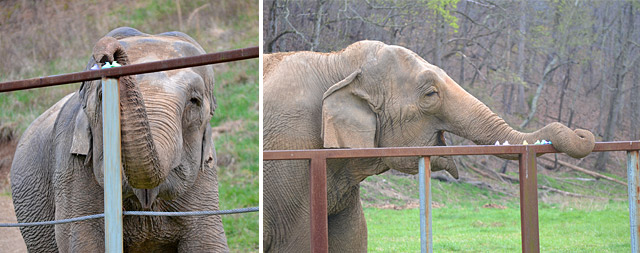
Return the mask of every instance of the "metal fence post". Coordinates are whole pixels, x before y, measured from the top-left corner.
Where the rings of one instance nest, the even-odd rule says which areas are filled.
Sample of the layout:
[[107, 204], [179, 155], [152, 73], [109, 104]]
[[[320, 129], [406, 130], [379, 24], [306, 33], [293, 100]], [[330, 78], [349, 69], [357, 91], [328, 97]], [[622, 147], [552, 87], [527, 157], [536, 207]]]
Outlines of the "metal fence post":
[[426, 156], [419, 159], [419, 177], [420, 199], [420, 222], [421, 244], [421, 253], [429, 253], [433, 252], [432, 225], [431, 211], [431, 207], [430, 174], [431, 174], [430, 167], [430, 157]]
[[536, 154], [528, 145], [525, 152], [520, 154], [519, 163], [520, 196], [521, 226], [522, 252], [539, 252], [539, 236], [538, 213], [537, 175], [536, 160]]
[[629, 215], [630, 221], [631, 248], [633, 253], [638, 253], [640, 246], [639, 244], [640, 242], [638, 237], [640, 228], [638, 222], [640, 213], [638, 209], [638, 203], [640, 200], [640, 179], [639, 150], [633, 151], [627, 151], [627, 168], [628, 190]]
[[102, 93], [103, 137], [104, 163], [103, 167], [104, 171], [104, 196], [105, 226], [105, 252], [123, 252], [123, 236], [122, 213], [121, 158], [121, 144], [120, 140], [121, 136], [120, 127], [120, 110], [118, 84], [118, 79], [108, 78], [102, 78]]
[[311, 252], [317, 253], [320, 252], [328, 252], [328, 226], [327, 203], [326, 163], [326, 157], [314, 157], [310, 163], [310, 219]]

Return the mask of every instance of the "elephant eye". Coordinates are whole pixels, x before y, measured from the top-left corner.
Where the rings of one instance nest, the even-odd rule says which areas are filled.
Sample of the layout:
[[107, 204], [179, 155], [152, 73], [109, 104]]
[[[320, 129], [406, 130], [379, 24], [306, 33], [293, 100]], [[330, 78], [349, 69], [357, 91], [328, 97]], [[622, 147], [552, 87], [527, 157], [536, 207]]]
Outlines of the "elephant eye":
[[196, 105], [199, 106], [201, 105], [201, 101], [200, 99], [196, 97], [192, 97], [190, 100], [191, 103]]
[[433, 95], [437, 95], [437, 91], [438, 92], [436, 87], [434, 86], [429, 86], [431, 87], [427, 88], [426, 92], [424, 93], [426, 97], [432, 97]]

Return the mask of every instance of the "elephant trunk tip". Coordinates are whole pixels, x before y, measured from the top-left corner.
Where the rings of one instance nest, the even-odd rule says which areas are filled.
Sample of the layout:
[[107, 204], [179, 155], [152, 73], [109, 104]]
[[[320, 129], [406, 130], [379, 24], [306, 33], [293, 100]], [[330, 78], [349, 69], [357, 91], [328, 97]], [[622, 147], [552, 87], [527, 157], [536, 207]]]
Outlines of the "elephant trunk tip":
[[117, 61], [121, 65], [129, 65], [129, 60], [127, 54], [124, 48], [118, 41], [118, 40], [112, 37], [102, 37], [96, 44], [93, 49], [93, 53], [92, 55], [96, 63], [103, 63]]
[[595, 136], [590, 131], [582, 129], [577, 129], [573, 132], [578, 136], [581, 143], [578, 146], [573, 154], [567, 153], [569, 155], [575, 158], [582, 158], [586, 156], [592, 152], [595, 146]]
[[126, 177], [132, 187], [140, 189], [151, 189], [156, 187], [161, 184], [168, 174], [168, 170], [164, 169], [160, 166], [156, 156], [152, 152], [152, 155], [142, 158], [137, 158], [129, 159], [138, 162], [140, 161], [136, 159], [139, 159], [145, 161], [142, 163], [135, 163], [135, 165], [125, 163], [124, 170], [123, 170]]
[[560, 123], [553, 123], [545, 127], [553, 130], [549, 138], [552, 140], [552, 145], [558, 150], [574, 158], [583, 158], [591, 153], [595, 146], [595, 136], [589, 130], [580, 129], [572, 130]]

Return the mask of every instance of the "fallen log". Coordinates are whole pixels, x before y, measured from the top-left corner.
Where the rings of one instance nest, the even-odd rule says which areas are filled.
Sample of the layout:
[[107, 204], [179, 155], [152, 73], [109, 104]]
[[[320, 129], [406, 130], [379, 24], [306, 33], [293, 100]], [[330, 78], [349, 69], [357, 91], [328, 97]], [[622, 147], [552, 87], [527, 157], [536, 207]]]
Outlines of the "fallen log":
[[483, 168], [485, 167], [477, 163], [472, 160], [468, 161], [473, 164], [471, 166], [466, 164], [461, 160], [460, 161], [461, 165], [464, 167], [469, 168], [482, 175], [486, 177], [492, 178], [500, 181], [506, 183], [506, 182], [499, 174], [499, 173], [493, 170], [489, 169], [485, 169], [484, 171], [479, 168]]
[[[588, 175], [595, 177], [596, 179], [601, 178], [627, 186], [628, 186], [628, 184], [619, 180], [600, 174], [577, 166], [560, 160], [557, 160], [558, 163], [564, 166], [574, 170], [579, 171]], [[539, 157], [551, 162], [552, 162], [556, 161], [554, 159], [542, 156], [543, 157]]]
[[545, 190], [551, 191], [554, 192], [567, 196], [576, 197], [594, 198], [607, 199], [605, 198], [593, 196], [590, 196], [574, 193], [569, 192], [561, 190], [551, 187], [543, 185], [539, 185], [539, 188]]
[[[610, 198], [602, 197], [585, 195], [576, 193], [569, 192], [561, 190], [548, 186], [538, 184], [538, 188], [544, 190], [546, 190], [558, 193], [566, 196], [577, 197], [585, 198], [604, 199], [612, 199]], [[515, 177], [511, 177], [511, 176], [505, 174], [499, 173], [500, 176], [506, 179], [515, 183], [519, 182], [519, 179]], [[615, 198], [615, 200], [623, 200], [621, 199]]]
[[465, 163], [466, 162], [460, 161], [459, 161], [462, 166], [468, 168], [481, 175], [487, 178], [493, 178], [491, 179], [501, 180], [502, 182], [501, 178], [497, 177], [494, 176], [488, 173], [474, 167], [475, 166], [470, 166]]

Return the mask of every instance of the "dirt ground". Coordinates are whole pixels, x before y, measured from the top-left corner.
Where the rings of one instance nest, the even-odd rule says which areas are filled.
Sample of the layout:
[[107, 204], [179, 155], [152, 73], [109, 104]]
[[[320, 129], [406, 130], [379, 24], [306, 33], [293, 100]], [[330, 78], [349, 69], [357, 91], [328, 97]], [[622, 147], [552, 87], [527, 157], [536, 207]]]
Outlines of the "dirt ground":
[[[10, 188], [8, 179], [13, 156], [18, 141], [10, 139], [9, 141], [0, 139], [0, 223], [15, 223], [17, 222], [11, 197], [5, 194], [10, 192]], [[27, 252], [26, 246], [18, 228], [0, 228], [0, 252], [5, 253]]]
[[[26, 246], [18, 228], [0, 228], [0, 252], [13, 253], [23, 252], [27, 252]], [[17, 222], [15, 215], [12, 201], [9, 196], [0, 196], [0, 223], [13, 223]]]
[[9, 185], [9, 181], [8, 181], [10, 169], [17, 144], [17, 140], [11, 139], [7, 141], [3, 139], [0, 132], [0, 193], [10, 191]]

